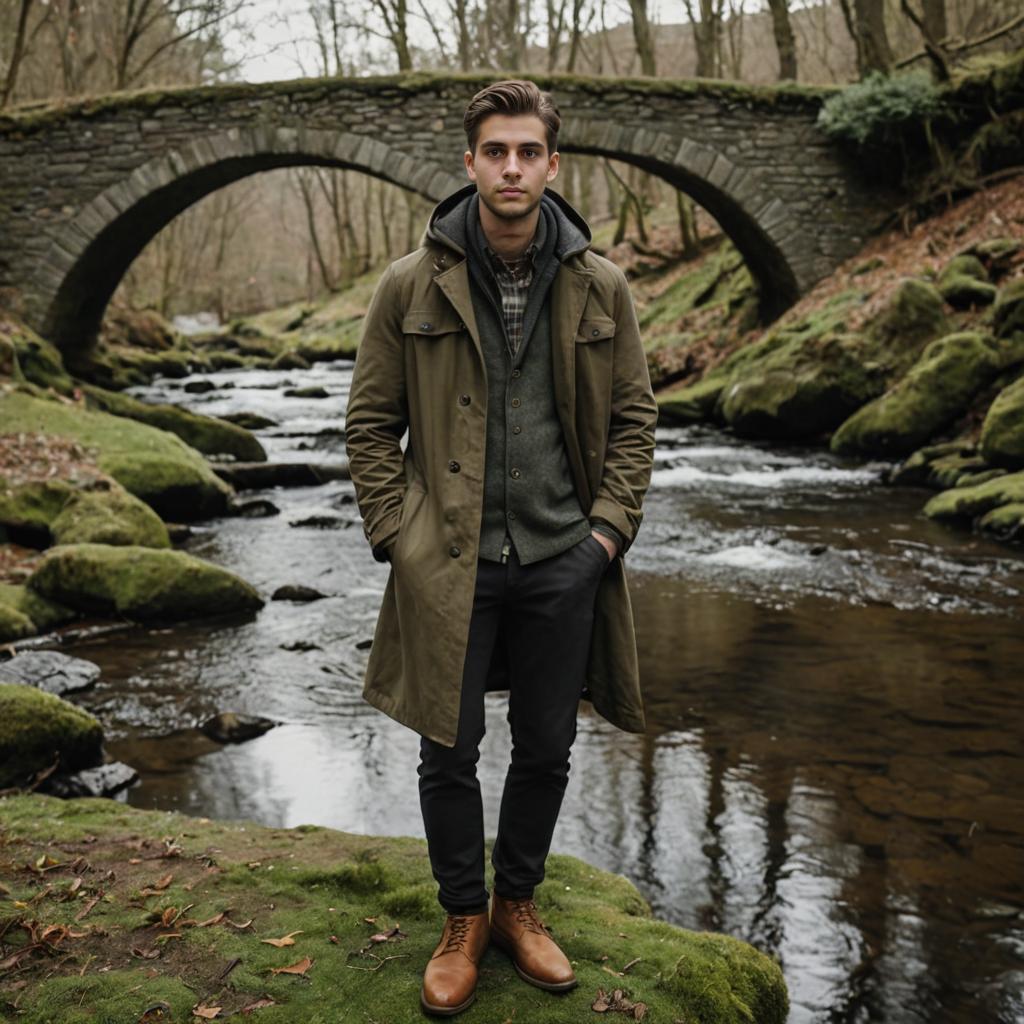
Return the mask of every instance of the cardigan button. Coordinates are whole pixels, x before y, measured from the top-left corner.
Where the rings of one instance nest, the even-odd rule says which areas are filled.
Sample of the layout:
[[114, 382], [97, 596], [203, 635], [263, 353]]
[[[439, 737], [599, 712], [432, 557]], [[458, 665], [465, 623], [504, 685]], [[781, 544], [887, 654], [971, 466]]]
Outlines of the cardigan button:
[[513, 467], [510, 471], [510, 476], [513, 478], [518, 479], [521, 474], [518, 468]]
[[448, 467], [451, 473], [458, 473], [461, 467], [459, 462], [455, 460], [450, 460]]
[[469, 405], [471, 401], [470, 395], [466, 394], [460, 394], [458, 398], [458, 403], [463, 406]]

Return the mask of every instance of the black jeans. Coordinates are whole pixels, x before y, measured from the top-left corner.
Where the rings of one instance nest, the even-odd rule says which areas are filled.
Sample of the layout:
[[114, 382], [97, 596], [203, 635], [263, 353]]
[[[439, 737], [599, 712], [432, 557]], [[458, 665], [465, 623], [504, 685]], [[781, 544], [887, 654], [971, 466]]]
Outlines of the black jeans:
[[484, 883], [483, 807], [476, 771], [480, 742], [485, 732], [484, 696], [491, 659], [499, 636], [507, 646], [509, 673], [509, 720], [513, 746], [501, 802], [497, 835], [492, 853], [495, 893], [506, 898], [529, 898], [544, 876], [544, 866], [568, 779], [570, 750], [577, 731], [576, 713], [584, 683], [598, 586], [609, 561], [605, 548], [591, 535], [558, 555], [522, 566], [513, 550], [507, 563], [479, 560], [463, 676], [456, 744], [450, 748], [422, 736], [418, 772], [421, 807], [433, 874], [439, 885], [438, 899], [448, 913], [476, 913], [487, 909], [489, 895]]

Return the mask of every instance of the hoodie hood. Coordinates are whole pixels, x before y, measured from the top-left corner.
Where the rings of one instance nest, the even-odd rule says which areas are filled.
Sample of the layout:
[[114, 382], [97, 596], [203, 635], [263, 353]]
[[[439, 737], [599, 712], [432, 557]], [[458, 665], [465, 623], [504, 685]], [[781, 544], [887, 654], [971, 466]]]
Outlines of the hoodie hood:
[[[476, 184], [471, 182], [439, 202], [431, 213], [423, 239], [448, 246], [465, 257], [470, 247], [468, 236], [469, 229], [468, 216], [476, 207], [472, 201], [477, 193]], [[558, 233], [554, 254], [560, 262], [570, 256], [585, 251], [591, 243], [592, 235], [584, 218], [559, 194], [545, 187], [540, 202], [557, 221]]]

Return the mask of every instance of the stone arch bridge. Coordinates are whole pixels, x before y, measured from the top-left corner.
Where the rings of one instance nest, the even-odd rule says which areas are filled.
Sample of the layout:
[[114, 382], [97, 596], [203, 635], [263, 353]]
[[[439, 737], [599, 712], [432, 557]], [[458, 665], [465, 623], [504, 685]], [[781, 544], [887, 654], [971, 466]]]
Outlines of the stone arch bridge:
[[[89, 344], [121, 276], [150, 239], [180, 212], [212, 191], [250, 174], [290, 165], [315, 164], [360, 170], [436, 200], [464, 184], [462, 115], [469, 98], [495, 76], [411, 74], [353, 79], [312, 79], [112, 94], [61, 105], [24, 108], [0, 120], [0, 289], [13, 290], [29, 325], [67, 351]], [[831, 90], [796, 86], [756, 87], [703, 80], [615, 79], [554, 75], [534, 79], [553, 94], [562, 116], [561, 152], [600, 155], [638, 165], [687, 193], [713, 215], [740, 250], [759, 285], [763, 318], [770, 320], [856, 249], [893, 204], [862, 180], [857, 168], [815, 125], [818, 109]]]

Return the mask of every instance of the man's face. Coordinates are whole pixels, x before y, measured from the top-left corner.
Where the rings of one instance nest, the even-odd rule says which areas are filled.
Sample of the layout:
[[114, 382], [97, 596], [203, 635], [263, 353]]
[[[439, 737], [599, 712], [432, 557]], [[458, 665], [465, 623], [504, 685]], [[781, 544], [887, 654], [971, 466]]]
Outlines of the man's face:
[[469, 179], [476, 182], [480, 199], [495, 216], [509, 221], [529, 215], [539, 205], [546, 183], [555, 179], [560, 154], [547, 152], [545, 127], [541, 119], [534, 115], [512, 115], [492, 114], [481, 122], [475, 153], [466, 150], [464, 159]]

